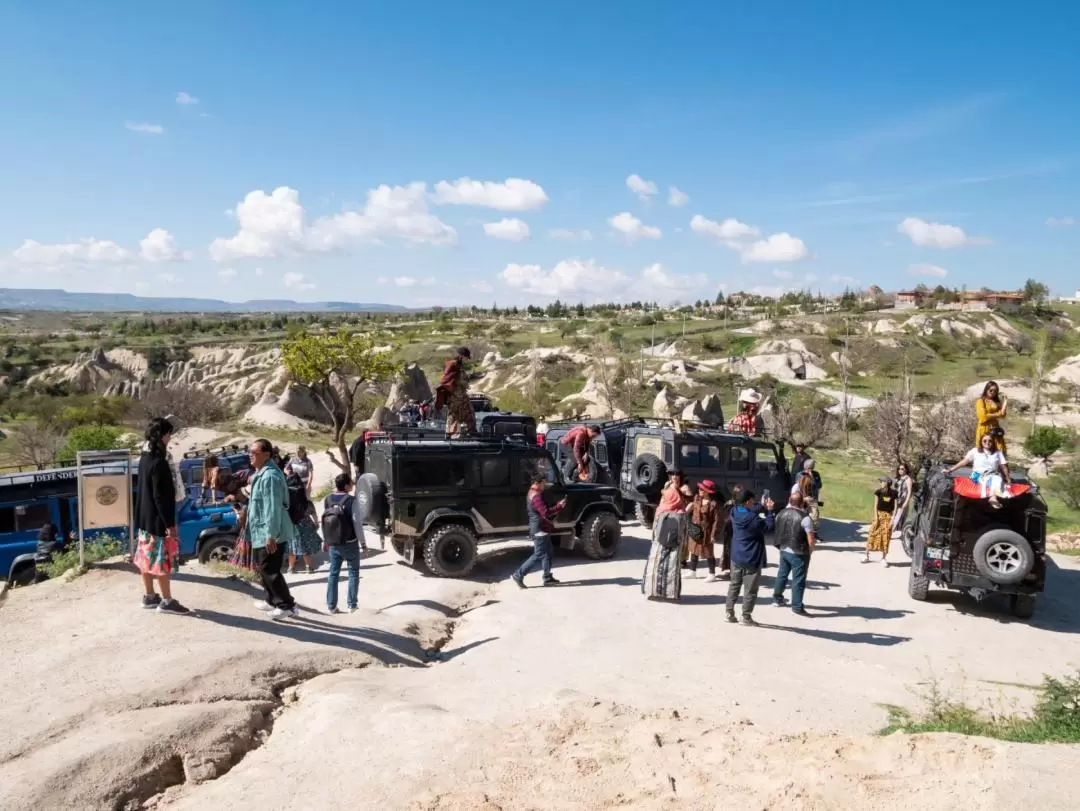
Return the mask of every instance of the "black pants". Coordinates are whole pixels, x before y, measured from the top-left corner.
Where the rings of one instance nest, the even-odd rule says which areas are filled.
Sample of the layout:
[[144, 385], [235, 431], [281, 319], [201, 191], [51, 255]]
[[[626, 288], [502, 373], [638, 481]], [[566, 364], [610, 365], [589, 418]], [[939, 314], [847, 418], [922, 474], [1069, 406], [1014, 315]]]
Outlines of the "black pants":
[[[714, 557], [706, 558], [709, 574], [715, 574], [716, 566], [716, 558]], [[691, 555], [689, 567], [692, 572], [696, 572], [697, 566], [700, 558], [696, 555]]]
[[254, 561], [259, 567], [259, 572], [262, 584], [266, 591], [266, 602], [275, 607], [288, 610], [293, 608], [295, 604], [282, 571], [286, 551], [285, 544], [279, 542], [274, 552], [270, 552], [264, 547], [253, 550]]

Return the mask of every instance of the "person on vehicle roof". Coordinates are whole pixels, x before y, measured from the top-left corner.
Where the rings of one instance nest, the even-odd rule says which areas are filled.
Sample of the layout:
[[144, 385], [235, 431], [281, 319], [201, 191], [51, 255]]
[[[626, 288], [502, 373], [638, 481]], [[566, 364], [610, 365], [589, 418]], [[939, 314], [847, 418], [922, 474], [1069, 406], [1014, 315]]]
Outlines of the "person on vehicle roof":
[[765, 543], [766, 533], [772, 532], [775, 526], [774, 503], [771, 499], [766, 499], [763, 504], [757, 504], [755, 493], [745, 489], [739, 496], [740, 502], [731, 513], [733, 532], [731, 557], [732, 567], [731, 578], [726, 601], [726, 618], [729, 623], [736, 623], [735, 606], [742, 590], [743, 596], [741, 621], [743, 625], [756, 626], [752, 614], [756, 603], [761, 573], [767, 562]]
[[728, 424], [727, 431], [735, 433], [742, 433], [752, 436], [756, 436], [764, 433], [764, 421], [760, 413], [762, 399], [761, 394], [751, 387], [741, 391], [738, 398], [738, 412]]
[[981, 496], [988, 499], [990, 504], [996, 509], [1001, 509], [1000, 499], [1012, 497], [1009, 491], [1011, 476], [1004, 453], [995, 447], [995, 438], [990, 434], [984, 434], [981, 438], [979, 447], [973, 449], [962, 459], [945, 472], [951, 474], [962, 467], [970, 465], [972, 469], [970, 478], [980, 485]]
[[591, 443], [600, 435], [600, 428], [595, 425], [587, 426], [581, 425], [570, 430], [561, 440], [561, 444], [568, 446], [572, 449], [579, 480], [587, 482], [589, 468]]
[[445, 431], [447, 437], [462, 435], [471, 435], [476, 433], [476, 421], [474, 408], [468, 394], [468, 364], [471, 359], [471, 351], [466, 347], [459, 347], [455, 356], [446, 362], [443, 374], [436, 389], [435, 408], [437, 413], [445, 406], [447, 410]]
[[863, 563], [871, 563], [870, 556], [871, 552], [881, 552], [881, 562], [888, 568], [887, 557], [890, 545], [892, 530], [892, 520], [896, 507], [896, 501], [892, 480], [884, 476], [879, 479], [879, 486], [874, 492], [874, 509], [871, 524], [869, 528]]
[[559, 581], [552, 575], [552, 535], [555, 530], [553, 520], [566, 505], [566, 497], [554, 505], [548, 505], [543, 496], [548, 484], [547, 475], [540, 471], [532, 477], [530, 488], [526, 496], [529, 532], [534, 545], [534, 552], [510, 577], [520, 589], [526, 588], [524, 578], [538, 564], [542, 566], [544, 586], [557, 585]]
[[982, 438], [987, 435], [991, 436], [994, 440], [995, 450], [1006, 453], [1005, 433], [999, 421], [1007, 417], [1008, 407], [1008, 402], [1006, 397], [1000, 393], [1000, 387], [996, 381], [990, 380], [985, 386], [982, 394], [976, 402], [977, 427], [976, 436], [976, 449], [982, 448]]

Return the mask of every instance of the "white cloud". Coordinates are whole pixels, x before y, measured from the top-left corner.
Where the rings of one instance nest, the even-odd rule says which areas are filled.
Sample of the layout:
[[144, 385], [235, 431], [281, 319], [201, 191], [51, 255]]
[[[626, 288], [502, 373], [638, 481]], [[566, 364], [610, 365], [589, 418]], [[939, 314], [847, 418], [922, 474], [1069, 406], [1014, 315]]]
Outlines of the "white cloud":
[[436, 285], [436, 280], [432, 277], [419, 278], [405, 275], [388, 279], [385, 277], [380, 277], [380, 283], [391, 283], [398, 287], [407, 288], [422, 286], [428, 287]]
[[521, 211], [539, 208], [548, 202], [548, 198], [542, 187], [532, 181], [518, 178], [509, 178], [505, 182], [479, 181], [464, 177], [452, 182], [440, 181], [435, 184], [432, 200], [436, 205], [464, 205], [489, 208], [505, 211]]
[[482, 282], [475, 282], [470, 285], [471, 289], [477, 292], [485, 294], [491, 293], [494, 291], [494, 287], [490, 283], [481, 281]]
[[656, 263], [645, 268], [642, 275], [647, 288], [661, 288], [669, 290], [684, 290], [701, 288], [708, 284], [708, 277], [704, 274], [681, 275], [669, 273], [662, 264]]
[[12, 253], [14, 261], [21, 264], [43, 266], [58, 266], [76, 263], [117, 263], [130, 260], [131, 253], [113, 241], [88, 238], [75, 243], [57, 244], [45, 244], [28, 239]]
[[233, 268], [224, 268], [218, 271], [218, 276], [224, 281], [232, 281], [237, 275], [237, 271]]
[[530, 238], [530, 228], [524, 221], [514, 218], [504, 218], [497, 222], [485, 223], [483, 227], [485, 234], [496, 239], [515, 242], [520, 242]]
[[199, 104], [199, 99], [194, 97], [185, 91], [180, 91], [177, 95], [175, 100], [177, 105], [186, 106], [193, 106]]
[[897, 231], [908, 236], [915, 245], [948, 249], [959, 247], [968, 244], [984, 243], [989, 241], [983, 238], [970, 237], [961, 228], [952, 225], [937, 223], [930, 223], [918, 218], [910, 217], [903, 220], [897, 227]]
[[510, 264], [499, 274], [502, 281], [509, 286], [531, 294], [555, 297], [586, 293], [609, 296], [616, 290], [629, 285], [631, 280], [622, 271], [597, 265], [594, 260], [567, 259], [560, 262], [550, 270], [545, 270], [538, 265], [524, 265]]
[[608, 223], [625, 237], [627, 242], [631, 243], [639, 239], [660, 239], [662, 234], [659, 228], [645, 225], [637, 218], [628, 212], [623, 212], [608, 219]]
[[252, 191], [237, 205], [233, 214], [239, 226], [236, 236], [214, 240], [210, 246], [210, 258], [220, 262], [238, 258], [268, 258], [348, 249], [354, 244], [379, 243], [384, 238], [396, 237], [411, 243], [444, 246], [457, 244], [457, 231], [428, 212], [426, 183], [419, 182], [404, 186], [381, 186], [368, 192], [362, 211], [348, 211], [314, 220], [309, 224], [297, 190], [281, 186], [268, 195], [262, 190]]
[[658, 191], [658, 187], [654, 182], [645, 180], [637, 174], [631, 174], [626, 179], [625, 183], [628, 189], [637, 195], [642, 202], [648, 202]]
[[593, 238], [590, 231], [585, 229], [579, 230], [559, 228], [548, 230], [548, 235], [550, 239], [564, 241], [589, 241]]
[[774, 269], [772, 272], [773, 276], [779, 279], [790, 279], [794, 276], [790, 271], [778, 269]]
[[727, 218], [720, 222], [713, 221], [696, 214], [691, 221], [691, 231], [711, 236], [736, 249], [740, 246], [741, 241], [750, 238], [760, 236], [760, 229], [732, 218]]
[[308, 281], [305, 275], [297, 272], [286, 272], [283, 276], [283, 282], [286, 287], [292, 289], [299, 291], [305, 291], [314, 289], [316, 285]]
[[136, 122], [126, 121], [124, 127], [130, 131], [147, 134], [158, 135], [163, 135], [166, 129], [161, 125], [142, 122]]
[[1078, 220], [1071, 216], [1066, 216], [1061, 218], [1049, 217], [1045, 222], [1045, 224], [1050, 227], [1071, 227], [1078, 224]]
[[741, 257], [743, 262], [787, 262], [796, 261], [806, 258], [809, 254], [805, 244], [801, 239], [792, 236], [785, 231], [754, 242], [743, 249]]
[[943, 278], [947, 276], [949, 271], [945, 268], [936, 265], [924, 263], [910, 265], [907, 269], [907, 273], [914, 276]]
[[689, 202], [689, 195], [673, 186], [669, 187], [668, 204], [674, 207], [681, 207]]
[[152, 230], [140, 243], [140, 256], [145, 260], [151, 262], [159, 262], [188, 260], [192, 256], [190, 252], [181, 251], [172, 235], [164, 229], [158, 228]]

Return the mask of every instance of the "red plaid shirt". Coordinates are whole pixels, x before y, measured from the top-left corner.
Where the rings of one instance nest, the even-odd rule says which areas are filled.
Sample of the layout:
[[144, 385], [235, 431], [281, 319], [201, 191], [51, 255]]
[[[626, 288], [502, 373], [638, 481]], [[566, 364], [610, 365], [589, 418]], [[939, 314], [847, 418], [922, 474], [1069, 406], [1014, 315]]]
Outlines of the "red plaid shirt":
[[735, 433], [743, 433], [753, 436], [757, 435], [757, 412], [753, 410], [739, 412], [728, 424], [728, 431]]

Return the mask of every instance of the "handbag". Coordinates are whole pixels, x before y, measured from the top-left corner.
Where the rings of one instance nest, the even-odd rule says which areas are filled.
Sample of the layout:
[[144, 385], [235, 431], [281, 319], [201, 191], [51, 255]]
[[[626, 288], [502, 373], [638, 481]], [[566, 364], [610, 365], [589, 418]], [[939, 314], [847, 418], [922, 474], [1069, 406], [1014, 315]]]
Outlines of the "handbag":
[[702, 526], [687, 518], [686, 527], [686, 533], [688, 538], [693, 541], [698, 542], [702, 540], [704, 535]]

